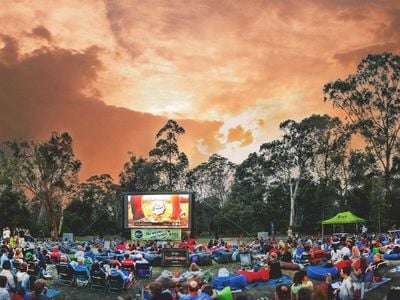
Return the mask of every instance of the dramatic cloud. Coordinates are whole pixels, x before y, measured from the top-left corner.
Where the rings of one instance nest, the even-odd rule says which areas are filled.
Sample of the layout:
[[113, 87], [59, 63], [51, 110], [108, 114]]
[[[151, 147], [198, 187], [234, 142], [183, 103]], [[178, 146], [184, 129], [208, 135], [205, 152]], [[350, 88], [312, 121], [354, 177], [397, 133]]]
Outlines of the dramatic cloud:
[[400, 53], [400, 3], [396, 1], [323, 0], [319, 1], [305, 0], [272, 1], [256, 0], [241, 1], [153, 0], [145, 1], [133, 0], [62, 0], [58, 1], [15, 1], [0, 9], [1, 102], [4, 108], [0, 111], [2, 137], [13, 138], [25, 136], [44, 139], [51, 130], [67, 129], [73, 133], [76, 146], [84, 161], [86, 173], [104, 171], [116, 174], [129, 149], [145, 154], [154, 144], [154, 135], [169, 117], [176, 119], [188, 130], [181, 144], [188, 154], [193, 165], [215, 152], [229, 157], [232, 161], [239, 162], [265, 142], [280, 137], [279, 123], [289, 118], [299, 121], [313, 113], [341, 114], [323, 101], [322, 89], [324, 84], [355, 72], [357, 64], [368, 54], [388, 51]]
[[32, 29], [31, 35], [35, 37], [42, 38], [50, 42], [52, 41], [52, 37], [50, 32], [48, 29], [41, 25], [38, 26]]
[[[98, 91], [90, 90], [102, 65], [97, 56], [98, 48], [88, 48], [82, 51], [75, 51], [56, 48], [41, 48], [17, 61], [18, 50], [13, 39], [9, 37], [2, 37], [5, 43], [0, 58], [0, 127], [0, 140], [23, 139], [46, 139], [52, 131], [68, 131], [73, 138], [76, 154], [83, 162], [82, 178], [86, 179], [90, 175], [102, 173], [111, 173], [115, 179], [127, 158], [127, 152], [131, 151], [138, 155], [146, 156], [155, 143], [155, 133], [167, 122], [166, 118], [107, 105], [102, 101]], [[208, 157], [196, 151], [196, 140], [202, 137], [212, 152], [218, 151], [219, 145], [212, 137], [216, 135], [220, 125], [216, 122], [179, 120], [188, 133], [182, 140], [183, 150], [191, 155], [192, 162], [202, 162]]]

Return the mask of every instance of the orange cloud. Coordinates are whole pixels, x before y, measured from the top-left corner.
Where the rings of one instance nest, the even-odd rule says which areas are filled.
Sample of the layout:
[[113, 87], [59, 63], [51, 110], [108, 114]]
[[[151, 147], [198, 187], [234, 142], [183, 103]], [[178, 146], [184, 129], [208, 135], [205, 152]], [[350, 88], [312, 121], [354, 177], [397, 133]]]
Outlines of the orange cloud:
[[[41, 48], [18, 59], [18, 49], [15, 45], [15, 40], [3, 35], [4, 46], [0, 58], [0, 104], [0, 137], [2, 141], [14, 139], [46, 139], [52, 131], [68, 131], [73, 138], [76, 155], [83, 161], [82, 180], [94, 174], [111, 173], [115, 180], [128, 156], [129, 150], [144, 157], [155, 144], [155, 134], [166, 122], [167, 118], [138, 112], [105, 104], [98, 93], [91, 93], [98, 96], [87, 96], [87, 91], [97, 79], [97, 74], [103, 67], [98, 57], [98, 49], [92, 47], [81, 51], [75, 51], [57, 48]], [[220, 146], [214, 138], [220, 126], [219, 122], [180, 120], [188, 134], [180, 140], [183, 149], [188, 155], [192, 163], [200, 163], [208, 158], [195, 149], [196, 139], [203, 138], [212, 151], [218, 151]]]
[[[32, 114], [20, 113], [25, 118], [13, 125], [5, 113], [2, 120], [7, 119], [7, 136], [17, 136], [21, 133], [32, 135], [42, 131], [42, 137], [53, 129], [68, 127], [75, 132], [85, 157], [93, 157], [92, 170], [106, 170], [106, 164], [114, 171], [120, 163], [103, 159], [116, 149], [132, 150], [134, 144], [144, 154], [154, 143], [153, 135], [169, 117], [182, 120], [188, 128], [182, 147], [195, 157], [192, 161], [200, 161], [208, 154], [217, 152], [238, 162], [265, 142], [279, 137], [279, 123], [289, 118], [299, 121], [313, 113], [342, 115], [323, 101], [322, 89], [324, 84], [355, 72], [357, 63], [369, 52], [393, 51], [397, 54], [400, 49], [400, 3], [394, 0], [377, 3], [373, 0], [269, 1], [256, 0], [242, 1], [222, 1], [116, 0], [94, 1], [66, 0], [43, 2], [42, 1], [16, 1], [0, 10], [0, 26], [1, 30], [0, 55], [8, 65], [2, 71], [8, 85], [6, 97], [19, 100], [15, 103], [32, 110]], [[245, 143], [240, 147], [235, 139], [239, 126], [243, 131]], [[93, 153], [94, 136], [102, 144], [98, 158]], [[7, 104], [6, 108], [11, 110], [10, 116], [18, 115], [15, 105]], [[140, 142], [134, 143], [132, 134], [140, 138]], [[10, 68], [15, 72], [4, 73]], [[34, 127], [29, 121], [38, 122]]]
[[229, 142], [233, 142], [237, 141], [241, 143], [240, 144], [241, 146], [245, 146], [250, 145], [253, 141], [253, 137], [251, 132], [249, 131], [245, 131], [241, 126], [237, 126], [237, 127], [229, 129], [229, 132], [227, 137], [227, 141]]

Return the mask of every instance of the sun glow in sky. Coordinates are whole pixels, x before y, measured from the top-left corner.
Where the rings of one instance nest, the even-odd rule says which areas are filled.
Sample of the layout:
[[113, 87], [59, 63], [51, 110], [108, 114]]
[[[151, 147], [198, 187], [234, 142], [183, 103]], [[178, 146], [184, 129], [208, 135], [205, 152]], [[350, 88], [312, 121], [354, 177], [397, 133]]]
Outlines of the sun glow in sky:
[[322, 89], [324, 84], [353, 73], [360, 60], [368, 54], [386, 51], [398, 53], [400, 45], [400, 3], [396, 1], [349, 0], [227, 1], [112, 0], [16, 1], [0, 0], [0, 139], [30, 138], [41, 139], [48, 137], [53, 130], [68, 130], [72, 135], [77, 156], [83, 160], [83, 177], [101, 173], [111, 173], [115, 179], [127, 157], [127, 152], [132, 151], [138, 155], [146, 155], [154, 145], [155, 134], [165, 123], [168, 118], [175, 118], [187, 131], [179, 144], [189, 157], [192, 166], [204, 161], [213, 153], [218, 153], [236, 162], [240, 162], [263, 143], [279, 137], [279, 123], [289, 118], [299, 120], [315, 113], [340, 114], [323, 101]]

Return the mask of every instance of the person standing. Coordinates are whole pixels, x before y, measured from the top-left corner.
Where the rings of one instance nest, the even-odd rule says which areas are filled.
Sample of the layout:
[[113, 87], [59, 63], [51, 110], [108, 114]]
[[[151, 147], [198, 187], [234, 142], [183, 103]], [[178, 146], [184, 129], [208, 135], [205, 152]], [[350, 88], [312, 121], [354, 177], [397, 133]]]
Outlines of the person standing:
[[340, 300], [352, 300], [354, 295], [352, 280], [350, 276], [351, 272], [351, 267], [345, 267], [341, 270], [340, 275], [343, 279], [339, 289], [335, 290], [334, 294], [336, 295], [338, 294]]
[[287, 234], [289, 240], [292, 240], [293, 238], [293, 232], [291, 228], [292, 227], [288, 227]]

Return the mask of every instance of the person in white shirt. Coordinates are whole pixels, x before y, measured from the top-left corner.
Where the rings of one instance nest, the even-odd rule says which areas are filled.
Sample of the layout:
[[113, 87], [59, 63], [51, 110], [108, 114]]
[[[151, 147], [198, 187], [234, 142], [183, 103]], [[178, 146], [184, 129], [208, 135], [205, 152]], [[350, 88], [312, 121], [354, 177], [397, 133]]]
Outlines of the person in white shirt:
[[10, 227], [5, 227], [5, 229], [3, 231], [3, 239], [9, 241], [9, 240], [11, 236], [11, 232], [9, 228]]
[[363, 235], [367, 234], [368, 229], [365, 225], [365, 223], [362, 227], [362, 234], [365, 234]]
[[0, 300], [10, 300], [10, 295], [6, 288], [7, 282], [7, 277], [3, 276], [0, 276]]
[[347, 256], [347, 257], [351, 257], [351, 251], [349, 247], [348, 248], [348, 243], [346, 243], [346, 245], [340, 250], [341, 254], [342, 257]]
[[0, 273], [0, 275], [5, 276], [7, 279], [7, 289], [10, 293], [11, 292], [15, 291], [16, 287], [16, 283], [13, 275], [10, 270], [11, 268], [11, 264], [9, 260], [8, 260], [3, 263], [3, 269]]
[[339, 294], [339, 299], [342, 300], [350, 300], [354, 299], [354, 294], [352, 280], [350, 276], [351, 271], [351, 267], [344, 267], [341, 271], [340, 275], [343, 279], [339, 289], [335, 290], [334, 293], [335, 295]]
[[75, 258], [82, 257], [84, 257], [84, 254], [83, 247], [80, 245], [77, 246], [77, 251], [75, 253]]

